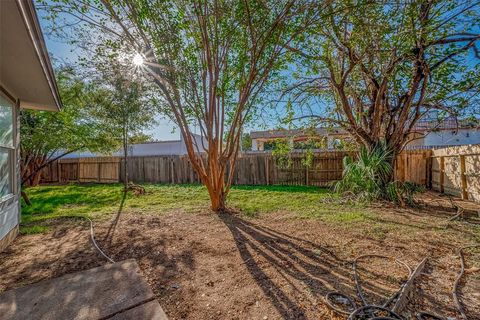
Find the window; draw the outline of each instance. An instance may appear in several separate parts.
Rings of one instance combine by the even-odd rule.
[[[13,193],[13,181],[14,163],[13,159],[15,150],[14,148],[13,129],[13,110],[14,104],[1,95],[0,96],[0,199],[8,195]]]
[[[0,148],[0,199],[5,196],[12,193],[12,189],[11,182],[12,179],[11,174],[11,158],[9,150],[4,148]]]

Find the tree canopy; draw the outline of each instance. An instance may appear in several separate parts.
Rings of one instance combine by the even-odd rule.
[[[283,60],[279,59],[286,50],[285,45],[291,42],[311,18],[301,6],[309,1],[280,0],[272,1],[191,0],[147,1],[119,0],[84,1],[55,1],[48,6],[53,16],[57,13],[67,13],[76,18],[82,27],[92,27],[97,33],[94,37],[87,36],[82,39],[89,41],[95,40],[96,54],[115,56],[129,64],[135,56],[141,55],[144,63],[136,67],[136,71],[156,85],[164,110],[178,126],[185,142],[192,165],[209,192],[213,210],[224,210],[226,197],[229,190],[243,126],[262,95],[266,83],[272,74],[281,69]],[[199,128],[203,138],[200,146],[193,137],[191,128],[193,124]]]
[[[154,94],[144,82],[134,78],[128,77],[128,73],[123,72],[118,68],[109,68],[100,73],[93,82],[89,85],[88,104],[87,110],[95,120],[99,126],[121,145],[123,150],[123,171],[125,190],[127,190],[128,180],[127,164],[128,158],[128,145],[135,142],[148,140],[144,130],[156,123],[155,118],[157,111],[156,99]]]
[[[88,151],[93,152],[109,152],[115,150],[119,145],[92,116],[87,110],[86,89],[85,83],[73,75],[71,69],[66,68],[57,72],[57,81],[63,105],[62,109],[58,112],[39,111],[22,109],[20,117],[21,150],[22,166],[22,183],[31,184],[37,184],[40,177],[38,173],[46,164],[67,154],[74,152]]]
[[[288,97],[287,109],[297,118],[307,117],[343,128],[361,145],[371,149],[382,143],[392,151],[392,160],[409,140],[419,119],[466,115],[478,97],[480,77],[477,44],[480,39],[479,3],[456,0],[438,1],[402,1],[338,0],[319,2],[303,0],[109,0],[51,0],[44,3],[50,19],[60,34],[89,55],[81,58],[85,66],[99,65],[91,61],[103,61],[102,68],[114,68],[117,63],[129,70],[124,76],[135,75],[154,85],[159,108],[178,125],[193,167],[207,188],[215,211],[224,211],[244,126],[264,100],[273,96],[266,89],[269,84],[282,83],[282,97]],[[59,30],[57,23],[62,15],[68,15],[72,20]],[[194,126],[199,128],[203,138],[199,144],[191,135]]]
[[[294,79],[284,87],[284,92],[296,108],[296,116],[314,118],[323,123],[343,127],[362,145],[371,148],[383,141],[396,153],[409,141],[412,132],[420,119],[441,120],[447,117],[464,117],[478,110],[480,83],[480,59],[478,44],[480,38],[480,2],[448,1],[390,1],[386,2],[364,1],[331,1],[322,9],[325,18],[318,24],[312,24],[305,37],[298,38],[290,50],[296,54]]]

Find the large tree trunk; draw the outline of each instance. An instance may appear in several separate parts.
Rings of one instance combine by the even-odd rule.
[[[234,174],[235,166],[238,155],[238,144],[234,148],[232,154],[226,158],[222,152],[219,156],[216,151],[218,147],[215,140],[212,141],[214,142],[210,144],[206,159],[200,154],[194,152],[194,148],[190,141],[186,143],[188,154],[192,163],[192,166],[200,178],[202,183],[206,186],[210,198],[212,211],[214,211],[218,213],[227,211],[226,200],[231,187]]]
[[[25,166],[23,166],[22,171],[22,177],[26,177],[22,184],[25,186],[33,187],[34,186],[38,186],[40,182],[41,178],[42,171],[38,168],[43,168],[45,163],[45,159],[44,157],[40,157],[29,161],[29,163]]]
[[[386,187],[388,183],[394,181],[395,177],[395,166],[397,157],[401,151],[404,141],[402,140],[401,144],[390,141],[382,142],[385,141],[384,137],[379,136],[374,139],[373,138],[371,143],[364,143],[364,145],[368,150],[372,150],[377,147],[383,144],[390,154],[387,158],[387,161],[391,168],[390,174],[386,175],[383,180],[382,178],[381,184]]]
[[[228,191],[227,190],[225,180],[226,163],[220,160],[216,154],[210,153],[207,162],[207,168],[205,178],[203,182],[206,186],[209,193],[210,198],[211,202],[211,209],[216,212],[222,212],[226,210],[226,199]]]
[[[126,136],[126,133],[124,132],[123,140],[123,144],[124,158],[123,165],[124,187],[125,193],[128,189],[128,172],[127,168],[128,154],[128,140]]]
[[[211,202],[211,209],[216,212],[225,212],[226,210],[226,196],[227,196],[223,187],[216,189],[211,186],[207,185],[207,190],[208,190]]]
[[[26,204],[26,205],[31,206],[31,202],[27,194],[23,191],[21,191],[21,195],[24,200]]]

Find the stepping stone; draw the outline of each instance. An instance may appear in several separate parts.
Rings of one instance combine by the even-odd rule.
[[[105,319],[126,320],[135,319],[158,320],[167,320],[167,317],[157,301],[151,289],[141,275],[139,267],[135,260],[126,260],[119,262],[99,267],[88,270],[70,274],[57,278],[46,280],[20,288],[7,291],[0,295],[0,314],[2,319],[21,320],[27,319],[50,320],[74,319],[78,320]]]

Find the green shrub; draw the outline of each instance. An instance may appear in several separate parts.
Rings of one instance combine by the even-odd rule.
[[[406,203],[410,205],[414,204],[413,196],[416,192],[421,191],[420,187],[410,182],[405,182],[391,181],[393,174],[393,153],[383,142],[370,150],[364,147],[360,151],[356,160],[347,155],[343,160],[343,164],[344,168],[341,180],[335,183],[334,188],[335,192],[352,199],[356,201],[365,202],[369,202],[379,200],[388,200],[402,205]]]

